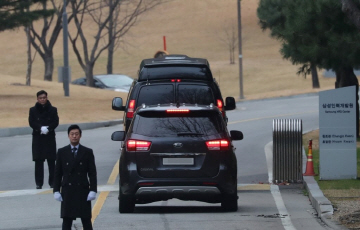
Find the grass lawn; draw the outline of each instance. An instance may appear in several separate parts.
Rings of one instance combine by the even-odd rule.
[[[314,170],[316,174],[318,174],[315,178],[317,181],[319,185],[322,190],[331,189],[360,189],[360,148],[357,148],[357,173],[358,179],[354,179],[336,180],[320,180],[319,177],[319,150],[317,149],[313,149],[313,154]],[[306,152],[308,153],[308,148],[306,148]]]
[[[308,144],[310,139],[314,140],[313,141],[312,151],[313,157],[314,171],[318,175],[314,177],[318,184],[320,188],[329,199],[336,198],[344,198],[348,197],[354,198],[360,196],[360,139],[357,139],[357,179],[332,180],[320,180],[319,177],[319,130],[315,130],[302,136],[303,137],[303,144],[307,155],[308,153]]]

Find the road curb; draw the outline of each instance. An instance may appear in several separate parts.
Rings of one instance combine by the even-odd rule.
[[[324,196],[323,192],[322,192],[313,176],[304,176],[303,178],[303,182],[306,189],[308,193],[308,195],[312,205],[317,212],[319,218],[327,225],[333,229],[335,229],[344,230],[349,228],[347,228],[336,221],[331,219],[334,211],[332,203]]]
[[[332,219],[332,218],[334,211],[333,206],[330,200],[327,199],[321,190],[313,176],[303,176],[303,183],[308,193],[309,198],[311,203],[313,207],[316,211],[318,215],[319,218],[328,226],[333,229],[340,230],[346,230],[349,229],[342,225],[338,222]],[[305,149],[303,147],[303,162],[306,162],[307,158],[305,153]],[[305,171],[305,164],[303,164],[303,171]]]
[[[93,129],[103,127],[107,127],[116,125],[124,123],[122,119],[118,119],[120,120],[116,120],[102,121],[96,122],[76,123],[77,124],[78,124],[82,130]],[[4,128],[0,129],[0,137],[8,137],[20,135],[27,135],[32,134],[32,129],[29,127],[16,127],[12,128]],[[66,131],[67,129],[71,124],[61,124],[56,128],[56,132]]]

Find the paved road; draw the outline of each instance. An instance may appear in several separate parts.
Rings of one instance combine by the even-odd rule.
[[[272,120],[276,118],[297,118],[303,120],[304,131],[318,128],[318,96],[304,96],[291,98],[256,101],[239,103],[236,111],[229,112],[229,131],[234,129],[243,131],[245,137],[243,141],[235,142],[237,153],[239,172],[238,179],[239,211],[234,213],[222,213],[219,204],[210,204],[198,202],[172,200],[137,206],[134,214],[118,214],[118,189],[117,182],[116,165],[119,155],[119,143],[110,141],[110,136],[113,131],[122,129],[121,125],[105,128],[84,131],[81,143],[94,149],[98,172],[99,191],[97,201],[93,203],[94,229],[163,229],[167,230],[184,229],[287,229],[330,229],[318,219],[307,197],[303,195],[303,190],[300,185],[279,186],[266,184],[269,178],[264,148],[272,139]],[[30,135],[0,138],[0,229],[61,229],[60,208],[60,203],[54,201],[51,191],[46,184],[41,191],[35,189],[34,175],[34,167],[30,153],[31,139]],[[63,146],[68,143],[66,132],[57,132],[57,147]],[[81,225],[80,221],[76,219],[74,229],[78,229]]]

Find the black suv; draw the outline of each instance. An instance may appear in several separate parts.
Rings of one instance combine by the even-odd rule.
[[[218,107],[212,104],[208,106],[190,105],[167,105],[149,106],[143,105],[136,110],[131,124],[127,133],[120,131],[114,132],[111,138],[115,141],[123,141],[119,169],[119,209],[120,213],[126,213],[133,212],[135,205],[176,198],[182,200],[194,200],[212,203],[220,203],[224,211],[234,211],[238,210],[237,199],[237,162],[232,141],[244,139],[241,131],[231,131],[229,136],[226,124]]]
[[[222,113],[224,119],[227,123],[226,110],[234,110],[236,106],[234,97],[227,97],[224,103],[219,87],[216,81],[213,77],[207,60],[200,58],[190,58],[185,55],[170,55],[159,58],[145,59],[141,62],[138,77],[131,86],[125,106],[123,106],[123,100],[119,97],[113,98],[112,107],[115,110],[125,111],[123,121],[125,131],[128,130],[136,108],[143,104],[150,105],[177,103],[197,104],[208,105],[212,103],[218,107]]]

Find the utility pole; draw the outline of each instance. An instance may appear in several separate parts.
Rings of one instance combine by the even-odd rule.
[[[239,59],[239,74],[240,92],[240,99],[244,99],[243,88],[243,74],[242,57],[242,42],[241,25],[241,0],[237,0],[238,18],[238,35]]]
[[[62,72],[63,78],[63,84],[64,92],[65,96],[69,96],[69,69],[68,50],[68,21],[66,9],[66,1],[68,0],[64,0],[63,3],[63,46],[64,60],[64,64]]]

